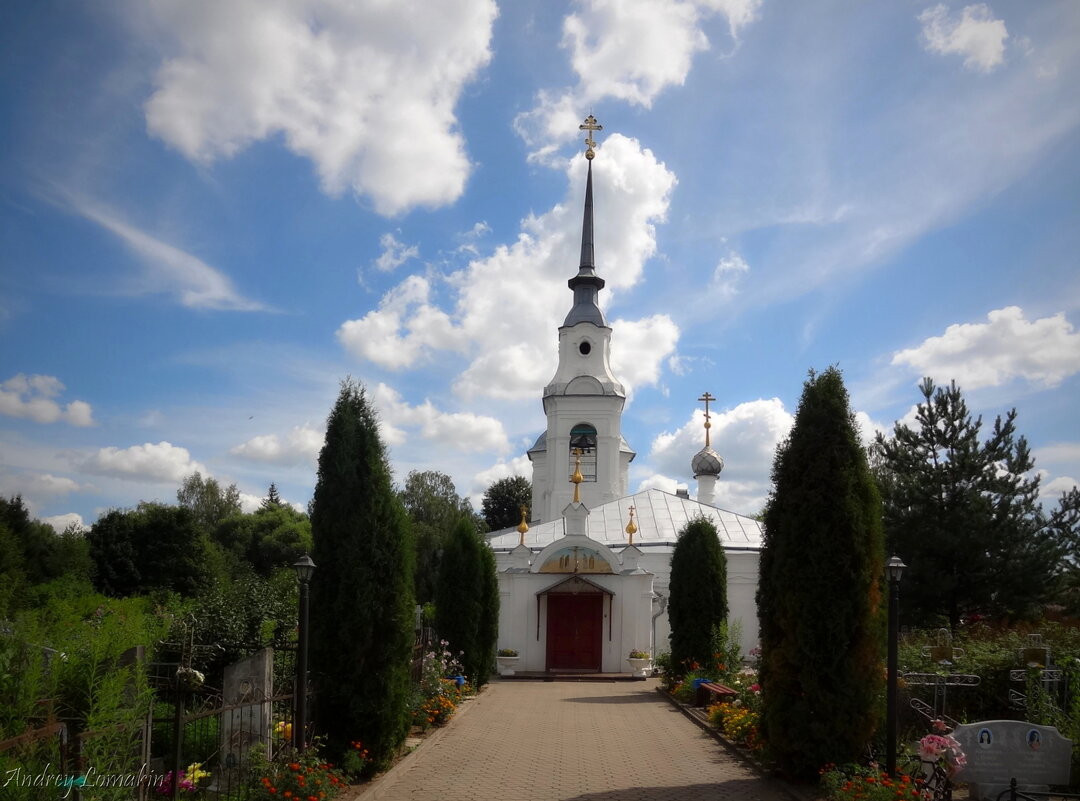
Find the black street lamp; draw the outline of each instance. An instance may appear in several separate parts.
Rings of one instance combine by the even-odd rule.
[[[298,653],[297,660],[294,703],[295,709],[293,732],[293,746],[298,752],[306,749],[307,703],[308,686],[307,680],[309,584],[316,566],[307,553],[292,565],[298,577],[300,595],[299,600]]]
[[[899,557],[894,555],[887,561],[885,566],[889,584],[887,682],[886,733],[887,737],[886,746],[887,773],[893,779],[896,775],[897,725],[897,704],[899,609],[899,589],[901,577],[906,566]]]

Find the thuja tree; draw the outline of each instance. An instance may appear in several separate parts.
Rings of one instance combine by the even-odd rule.
[[[460,519],[446,539],[436,590],[436,629],[440,637],[448,641],[450,650],[459,657],[469,681],[478,688],[488,681],[493,661],[497,636],[498,596],[494,560],[489,547],[481,539],[470,520]]]
[[[310,669],[316,684],[316,719],[332,753],[343,754],[351,741],[360,740],[369,751],[374,769],[386,766],[407,735],[414,617],[413,574],[414,548],[407,517],[394,491],[386,453],[378,433],[376,416],[360,384],[346,379],[328,419],[325,443],[319,457],[317,482],[312,507],[313,559],[317,566],[311,585],[311,632]]]
[[[764,515],[765,534],[761,553],[757,599],[762,652],[762,732],[781,769],[797,778],[812,778],[823,764],[857,761],[878,725],[878,698],[882,688],[881,645],[883,638],[881,586],[884,555],[880,500],[857,431],[840,371],[831,367],[819,375],[812,372],[806,382],[790,435],[779,445],[772,470],[773,484]]]
[[[677,671],[682,671],[695,662],[703,666],[713,663],[713,629],[725,623],[728,614],[726,568],[726,559],[714,524],[703,516],[690,521],[680,533],[671,559],[670,590],[668,613],[671,629],[671,660]]]
[[[955,631],[963,619],[975,615],[1031,616],[1054,595],[1061,540],[1053,521],[1060,519],[1060,511],[1048,520],[1038,503],[1039,481],[1025,438],[1016,434],[1016,410],[996,419],[985,435],[981,418],[973,418],[956,383],[941,388],[928,378],[919,385],[923,400],[917,405],[914,425],[897,424],[891,439],[879,434],[876,441],[876,471],[882,491],[887,542],[908,565],[901,590],[904,618],[921,626],[946,623]]]

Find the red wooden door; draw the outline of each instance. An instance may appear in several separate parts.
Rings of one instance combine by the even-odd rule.
[[[603,593],[575,594],[551,593],[547,595],[547,670],[552,671],[566,670],[583,671],[600,671],[602,658],[603,613]]]

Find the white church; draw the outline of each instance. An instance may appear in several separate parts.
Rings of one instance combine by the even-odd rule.
[[[516,671],[547,673],[629,673],[630,650],[658,653],[669,650],[667,608],[671,556],[680,532],[691,519],[701,515],[714,522],[727,558],[729,621],[741,623],[743,654],[758,644],[758,630],[755,597],[763,532],[758,521],[714,507],[714,489],[724,461],[709,443],[708,402],[714,399],[706,393],[705,447],[689,460],[697,483],[697,498],[651,489],[628,496],[628,467],[636,455],[621,434],[621,416],[627,395],[609,366],[611,330],[597,301],[605,281],[595,273],[593,246],[592,131],[601,129],[591,115],[585,122],[588,167],[580,266],[568,283],[573,293],[571,308],[558,332],[558,367],[542,396],[548,426],[527,453],[533,469],[533,496],[530,522],[489,535],[496,559],[501,600],[498,648],[513,648],[519,655]]]

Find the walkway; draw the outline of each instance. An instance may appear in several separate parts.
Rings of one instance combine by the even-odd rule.
[[[792,801],[781,785],[756,774],[656,693],[656,680],[644,682],[494,682],[477,699],[470,701],[446,728],[435,733],[419,749],[365,789],[358,801],[699,801]]]

